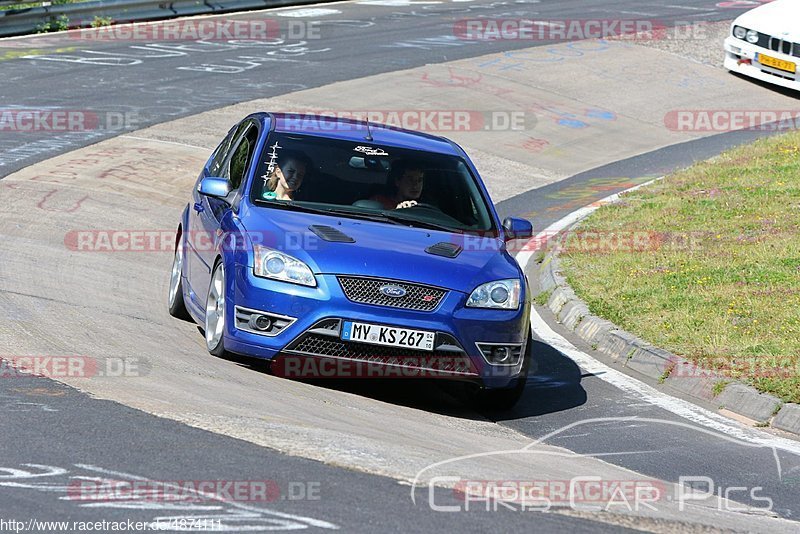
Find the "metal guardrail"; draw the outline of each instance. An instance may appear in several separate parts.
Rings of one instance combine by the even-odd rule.
[[[304,4],[319,3],[321,0],[104,0],[65,4],[55,4],[48,6],[5,10],[0,12],[0,37],[5,37],[35,33],[38,28],[63,16],[69,18],[69,28],[89,27],[95,17],[109,18],[116,22],[141,22],[204,14],[216,14]],[[19,3],[6,0],[0,0],[0,5]]]

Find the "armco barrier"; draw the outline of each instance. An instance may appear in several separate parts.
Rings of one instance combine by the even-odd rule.
[[[141,22],[204,14],[213,14],[317,3],[325,0],[178,0],[170,1],[148,0],[103,0],[68,4],[64,4],[0,11],[0,37],[5,37],[35,33],[39,27],[64,15],[69,18],[69,28],[88,27],[95,16],[109,18],[116,22]],[[0,5],[7,5],[11,3],[0,0]]]

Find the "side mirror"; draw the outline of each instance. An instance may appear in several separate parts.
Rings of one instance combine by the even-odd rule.
[[[508,217],[503,222],[503,228],[505,235],[505,241],[508,241],[516,239],[530,239],[533,235],[533,229],[532,225],[528,220]]]
[[[200,183],[198,187],[198,191],[201,195],[224,199],[231,193],[231,184],[227,179],[218,177],[205,177]]]

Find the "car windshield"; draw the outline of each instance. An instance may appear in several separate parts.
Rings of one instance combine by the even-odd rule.
[[[483,235],[497,233],[485,199],[465,161],[459,157],[393,147],[367,142],[357,142],[304,135],[272,133],[262,152],[250,193],[251,200],[258,206],[328,213],[347,217],[371,219],[389,224],[399,224],[453,232],[479,232]]]

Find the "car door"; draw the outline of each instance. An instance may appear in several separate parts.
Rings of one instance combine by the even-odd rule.
[[[228,133],[209,159],[199,177],[192,194],[192,199],[185,229],[186,257],[186,272],[189,294],[194,304],[201,307],[205,305],[205,292],[207,287],[198,282],[198,279],[205,280],[206,267],[201,256],[202,249],[208,246],[208,241],[202,232],[203,227],[199,215],[209,205],[198,192],[200,182],[207,177],[216,177],[222,173],[223,167],[229,156],[233,144],[240,132],[241,124],[236,124]]]
[[[196,194],[195,205],[191,216],[194,220],[196,248],[196,260],[191,274],[201,306],[203,305],[210,282],[212,269],[219,250],[219,245],[227,230],[223,226],[223,219],[230,214],[231,206],[226,200]],[[258,127],[254,120],[246,120],[239,125],[225,157],[219,166],[213,162],[208,169],[209,175],[229,179],[232,193],[239,192],[255,152],[258,135]]]

